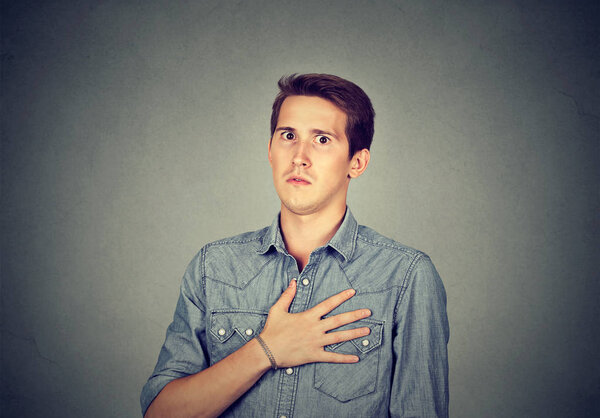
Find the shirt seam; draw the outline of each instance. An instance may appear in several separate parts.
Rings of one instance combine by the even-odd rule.
[[[206,301],[206,287],[205,262],[206,246],[201,249],[201,252],[200,274],[201,291],[204,301]],[[206,309],[204,309],[205,314],[206,313]],[[203,302],[204,306],[205,302]]]
[[[255,241],[259,241],[263,238],[260,236],[257,237],[245,239],[234,239],[228,238],[216,241],[206,244],[206,248],[214,246],[219,246],[233,244],[246,244]]]
[[[402,302],[404,297],[405,292],[409,285],[408,283],[416,265],[423,257],[425,254],[421,252],[417,252],[414,257],[409,266],[402,281],[399,294],[397,299],[395,309],[394,307],[393,321],[394,325],[396,323],[397,313],[399,306]]]
[[[410,249],[402,245],[398,244],[393,244],[378,242],[369,239],[357,233],[357,238],[365,242],[375,246],[383,247],[393,249],[400,251],[405,254],[412,256],[415,256],[423,252],[414,249]]]
[[[270,258],[272,259],[267,260],[254,276],[243,284],[243,286],[237,286],[215,278],[207,275],[205,277],[210,280],[221,283],[226,286],[231,287],[237,289],[243,289],[248,286],[251,282],[257,278],[268,265],[274,261],[274,258]]]

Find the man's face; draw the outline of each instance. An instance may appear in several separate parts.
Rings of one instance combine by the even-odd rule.
[[[282,210],[288,210],[294,214],[303,215],[321,212],[326,213],[332,210],[341,211],[345,209],[347,189],[352,171],[353,159],[349,159],[349,144],[345,134],[347,116],[343,111],[330,102],[319,97],[307,96],[290,96],[282,103],[276,128],[269,146],[269,159],[272,169],[275,188],[282,203]]]

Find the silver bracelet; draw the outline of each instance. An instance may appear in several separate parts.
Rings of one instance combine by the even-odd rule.
[[[278,366],[273,355],[271,351],[267,345],[262,338],[258,335],[255,338],[259,343],[263,349],[269,360],[271,364],[272,369],[277,370]]]

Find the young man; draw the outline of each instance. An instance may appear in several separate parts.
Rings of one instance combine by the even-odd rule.
[[[206,245],[189,265],[182,282],[180,297],[155,369],[141,393],[142,412],[148,417],[230,416],[235,417],[373,417],[392,416],[421,417],[448,416],[448,369],[447,356],[448,328],[445,292],[440,278],[429,258],[423,253],[404,246],[358,224],[345,204],[350,179],[359,177],[368,166],[374,116],[370,100],[357,85],[333,75],[304,74],[280,79],[280,91],[273,105],[268,153],[275,187],[281,201],[281,211],[270,227]]]

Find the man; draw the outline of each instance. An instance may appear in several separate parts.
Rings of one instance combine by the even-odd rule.
[[[180,297],[155,369],[142,391],[141,402],[145,416],[319,417],[448,416],[448,386],[446,297],[442,282],[429,258],[422,252],[403,246],[357,223],[345,203],[350,180],[359,177],[368,166],[373,132],[374,112],[368,97],[357,85],[333,75],[304,74],[280,79],[280,91],[273,105],[268,153],[275,188],[281,201],[281,211],[270,227],[206,245],[189,265],[182,282]]]

